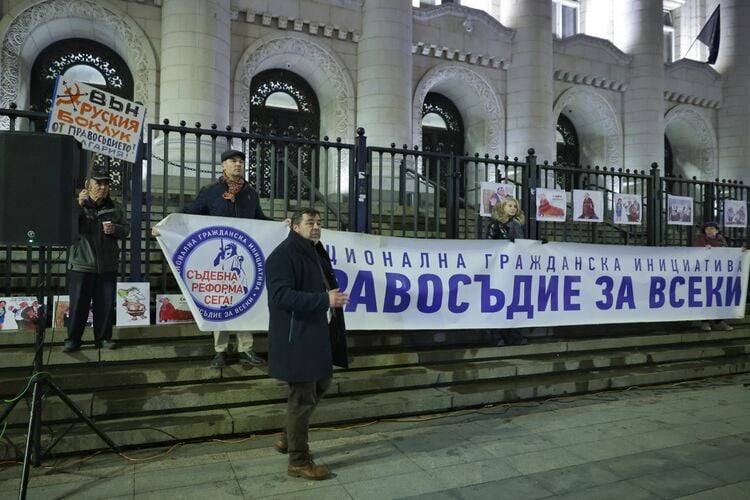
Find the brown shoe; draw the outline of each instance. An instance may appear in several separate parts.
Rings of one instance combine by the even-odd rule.
[[[287,454],[288,452],[288,444],[287,442],[282,440],[278,440],[274,445],[274,449],[278,452],[282,454]]]
[[[313,461],[311,461],[301,466],[294,466],[290,464],[288,467],[288,475],[295,477],[300,477],[312,480],[324,480],[330,476],[330,470],[323,466],[316,465]]]

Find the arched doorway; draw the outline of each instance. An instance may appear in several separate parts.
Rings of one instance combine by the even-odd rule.
[[[674,162],[672,148],[669,140],[665,134],[664,141],[664,166],[663,177],[673,177],[674,173]]]
[[[428,92],[422,105],[422,146],[424,151],[451,153],[458,155],[464,154],[464,130],[462,120],[457,108],[452,101],[443,95],[435,92]],[[445,185],[444,180],[449,167],[446,161],[428,157],[424,163],[425,167],[424,175],[437,185]],[[463,197],[463,182],[459,182],[460,189],[459,196]],[[458,173],[463,177],[463,172]]]
[[[287,70],[271,69],[260,73],[252,78],[250,92],[249,128],[252,133],[303,139],[318,140],[320,125],[320,113],[317,97],[308,83],[298,75]],[[251,144],[250,152],[257,148],[259,158],[250,158],[249,163],[258,162],[258,168],[249,170],[250,181],[260,189],[262,196],[268,196],[273,192],[274,196],[283,197],[286,185],[286,195],[297,198],[310,196],[310,186],[301,181],[309,180],[316,189],[319,185],[319,159],[310,145],[302,144],[276,142],[273,148],[267,140],[265,144]],[[262,179],[255,179],[259,172]]]
[[[575,127],[570,119],[561,113],[558,118],[556,126],[556,154],[557,162],[563,166],[570,167],[579,167],[580,159],[580,149],[578,135]],[[570,189],[577,186],[578,179],[578,175],[567,173],[558,173],[556,176],[556,183],[564,189]]]
[[[106,46],[92,40],[76,38],[63,40],[49,45],[37,56],[32,67],[30,85],[30,104],[40,111],[48,111],[51,105],[51,99],[57,76],[62,75],[76,81],[88,84],[132,101],[134,92],[134,84],[132,75],[125,61],[115,52]]]
[[[52,97],[57,77],[87,84],[132,101],[134,94],[134,79],[125,61],[115,51],[104,45],[92,40],[80,38],[60,40],[48,46],[39,53],[32,66],[30,81],[30,103],[36,110],[48,112],[52,103]],[[127,185],[123,161],[100,154],[86,152],[88,163],[107,164],[112,180],[111,186],[113,194]],[[43,124],[39,123],[37,129],[43,129]]]

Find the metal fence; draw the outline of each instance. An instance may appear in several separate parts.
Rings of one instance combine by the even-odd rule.
[[[691,245],[701,223],[710,220],[725,221],[724,200],[741,200],[747,214],[748,188],[740,182],[662,177],[656,163],[645,171],[537,163],[533,148],[525,158],[505,158],[437,151],[425,151],[418,148],[368,146],[364,130],[359,129],[352,145],[337,139],[262,135],[229,128],[172,125],[166,119],[163,124],[150,124],[136,163],[115,162],[110,165],[115,178],[113,195],[124,204],[131,221],[131,237],[122,244],[121,280],[150,281],[154,292],[177,289],[150,230],[155,223],[191,202],[200,188],[215,181],[220,173],[220,153],[230,147],[247,153],[248,180],[260,195],[265,213],[273,219],[282,220],[298,207],[315,206],[323,215],[323,224],[330,229],[429,239],[483,239],[489,218],[480,216],[482,181],[512,183],[523,211],[527,214],[527,231],[530,238],[560,241],[632,245]],[[39,260],[53,262],[52,293],[64,293],[66,248],[50,248],[47,255],[40,255],[38,249],[0,244],[0,295],[31,293]],[[603,193],[604,209],[598,223],[577,221],[569,196],[567,219],[563,222],[537,221],[535,191],[540,188],[598,191]],[[43,130],[46,113],[0,108],[0,118],[10,126],[3,132]],[[617,197],[631,194],[641,218],[641,224],[614,224],[613,214],[619,211]],[[686,223],[670,220],[669,195],[693,199],[692,219]],[[746,228],[734,227],[724,230],[732,246],[744,245],[748,237]]]

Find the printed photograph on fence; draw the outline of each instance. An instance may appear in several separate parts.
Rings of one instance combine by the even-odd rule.
[[[492,208],[497,204],[503,201],[507,196],[516,197],[515,185],[511,184],[488,182],[481,182],[481,191],[482,201],[480,211],[480,216],[491,217]]]
[[[53,296],[52,313],[52,317],[53,319],[52,326],[57,329],[63,329],[68,327],[70,318],[70,301],[69,296],[65,295]],[[93,312],[90,308],[85,326],[88,327],[93,327]]]
[[[0,331],[11,331],[15,330],[30,331],[34,331],[37,323],[39,304],[35,297],[0,297]]]
[[[641,224],[642,220],[641,199],[640,195],[630,194],[615,194],[614,198],[613,217],[613,222],[616,224],[629,224],[634,225]]]
[[[603,193],[599,191],[585,190],[573,190],[573,206],[574,220],[578,221],[595,222],[603,222],[604,208],[603,197]]]
[[[693,199],[689,197],[676,196],[669,194],[667,198],[667,223],[671,225],[693,225]]]
[[[746,202],[742,200],[724,200],[724,227],[738,227],[743,228],[747,227],[746,212]]]
[[[180,294],[157,294],[156,299],[156,312],[157,324],[184,323],[193,323],[194,319],[184,296]]]
[[[117,283],[116,310],[116,326],[130,326],[149,325],[150,321],[149,308],[149,283]]]
[[[536,202],[537,220],[542,221],[565,221],[567,205],[566,200],[566,190],[536,188]]]

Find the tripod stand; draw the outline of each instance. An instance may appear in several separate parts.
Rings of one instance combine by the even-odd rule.
[[[25,447],[24,449],[22,475],[18,499],[24,500],[26,496],[31,462],[37,467],[41,465],[42,456],[41,451],[42,395],[49,392],[57,396],[107,444],[115,453],[119,453],[119,448],[67,395],[59,386],[55,384],[43,370],[43,356],[44,340],[47,312],[47,299],[50,295],[49,290],[49,275],[52,269],[47,265],[46,248],[42,245],[39,249],[40,257],[39,266],[42,279],[37,291],[37,298],[40,305],[36,319],[35,332],[35,346],[32,376],[33,386]],[[21,399],[17,397],[0,416],[0,422],[4,422]],[[59,438],[45,452],[45,456],[58,443]]]

